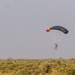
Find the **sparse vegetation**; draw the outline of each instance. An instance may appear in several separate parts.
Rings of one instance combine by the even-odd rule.
[[[75,59],[74,58],[70,59],[61,59],[63,58],[57,59],[13,59],[9,58],[5,60],[4,59],[0,59],[0,75],[75,75]]]

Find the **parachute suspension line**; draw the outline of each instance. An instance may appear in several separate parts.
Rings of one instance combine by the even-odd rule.
[[[52,31],[51,35],[52,33],[51,38],[52,39],[54,46],[54,50],[57,50],[59,42],[57,36],[58,38],[57,32],[53,31]]]
[[[53,30],[52,35],[53,36],[51,36],[54,43],[58,42],[57,41],[56,34]]]
[[[53,31],[52,36],[53,34],[54,46],[54,50],[57,50],[58,49],[58,45],[60,41],[59,40],[59,35],[57,35],[57,32]]]

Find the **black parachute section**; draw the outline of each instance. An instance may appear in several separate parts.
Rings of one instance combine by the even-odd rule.
[[[67,32],[69,31],[65,28],[61,26],[53,26],[49,29],[52,30],[57,30],[61,31],[65,34],[69,33]]]

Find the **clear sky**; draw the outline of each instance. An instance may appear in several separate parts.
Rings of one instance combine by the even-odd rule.
[[[27,59],[34,58],[32,59],[39,58],[37,59],[48,58],[60,58],[58,57],[67,58],[75,58],[75,0],[0,0],[0,58],[23,58]],[[59,32],[55,31],[48,33],[46,33],[45,29],[52,26],[56,26],[54,25],[59,25],[64,27],[68,29],[69,31],[70,32],[66,35],[60,32],[59,37],[62,40],[57,44],[59,45],[58,50],[54,50],[54,41],[58,35]],[[52,32],[55,32],[55,35],[53,35],[54,33]]]

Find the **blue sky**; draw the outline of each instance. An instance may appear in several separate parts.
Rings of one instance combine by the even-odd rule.
[[[75,1],[73,0],[39,0],[0,0],[0,58],[10,58],[8,57],[15,58],[19,58],[32,59],[38,58],[36,59],[51,58],[60,58],[58,57],[67,58],[75,58]],[[50,33],[46,33],[45,29],[52,26],[56,26],[54,25],[59,25],[64,27],[68,29],[69,31],[70,32],[66,35],[63,34],[57,31],[51,31]],[[59,45],[58,50],[55,51],[54,48],[55,40],[59,41],[60,39],[61,41],[57,44]],[[57,40],[57,35],[59,38],[59,40]]]

